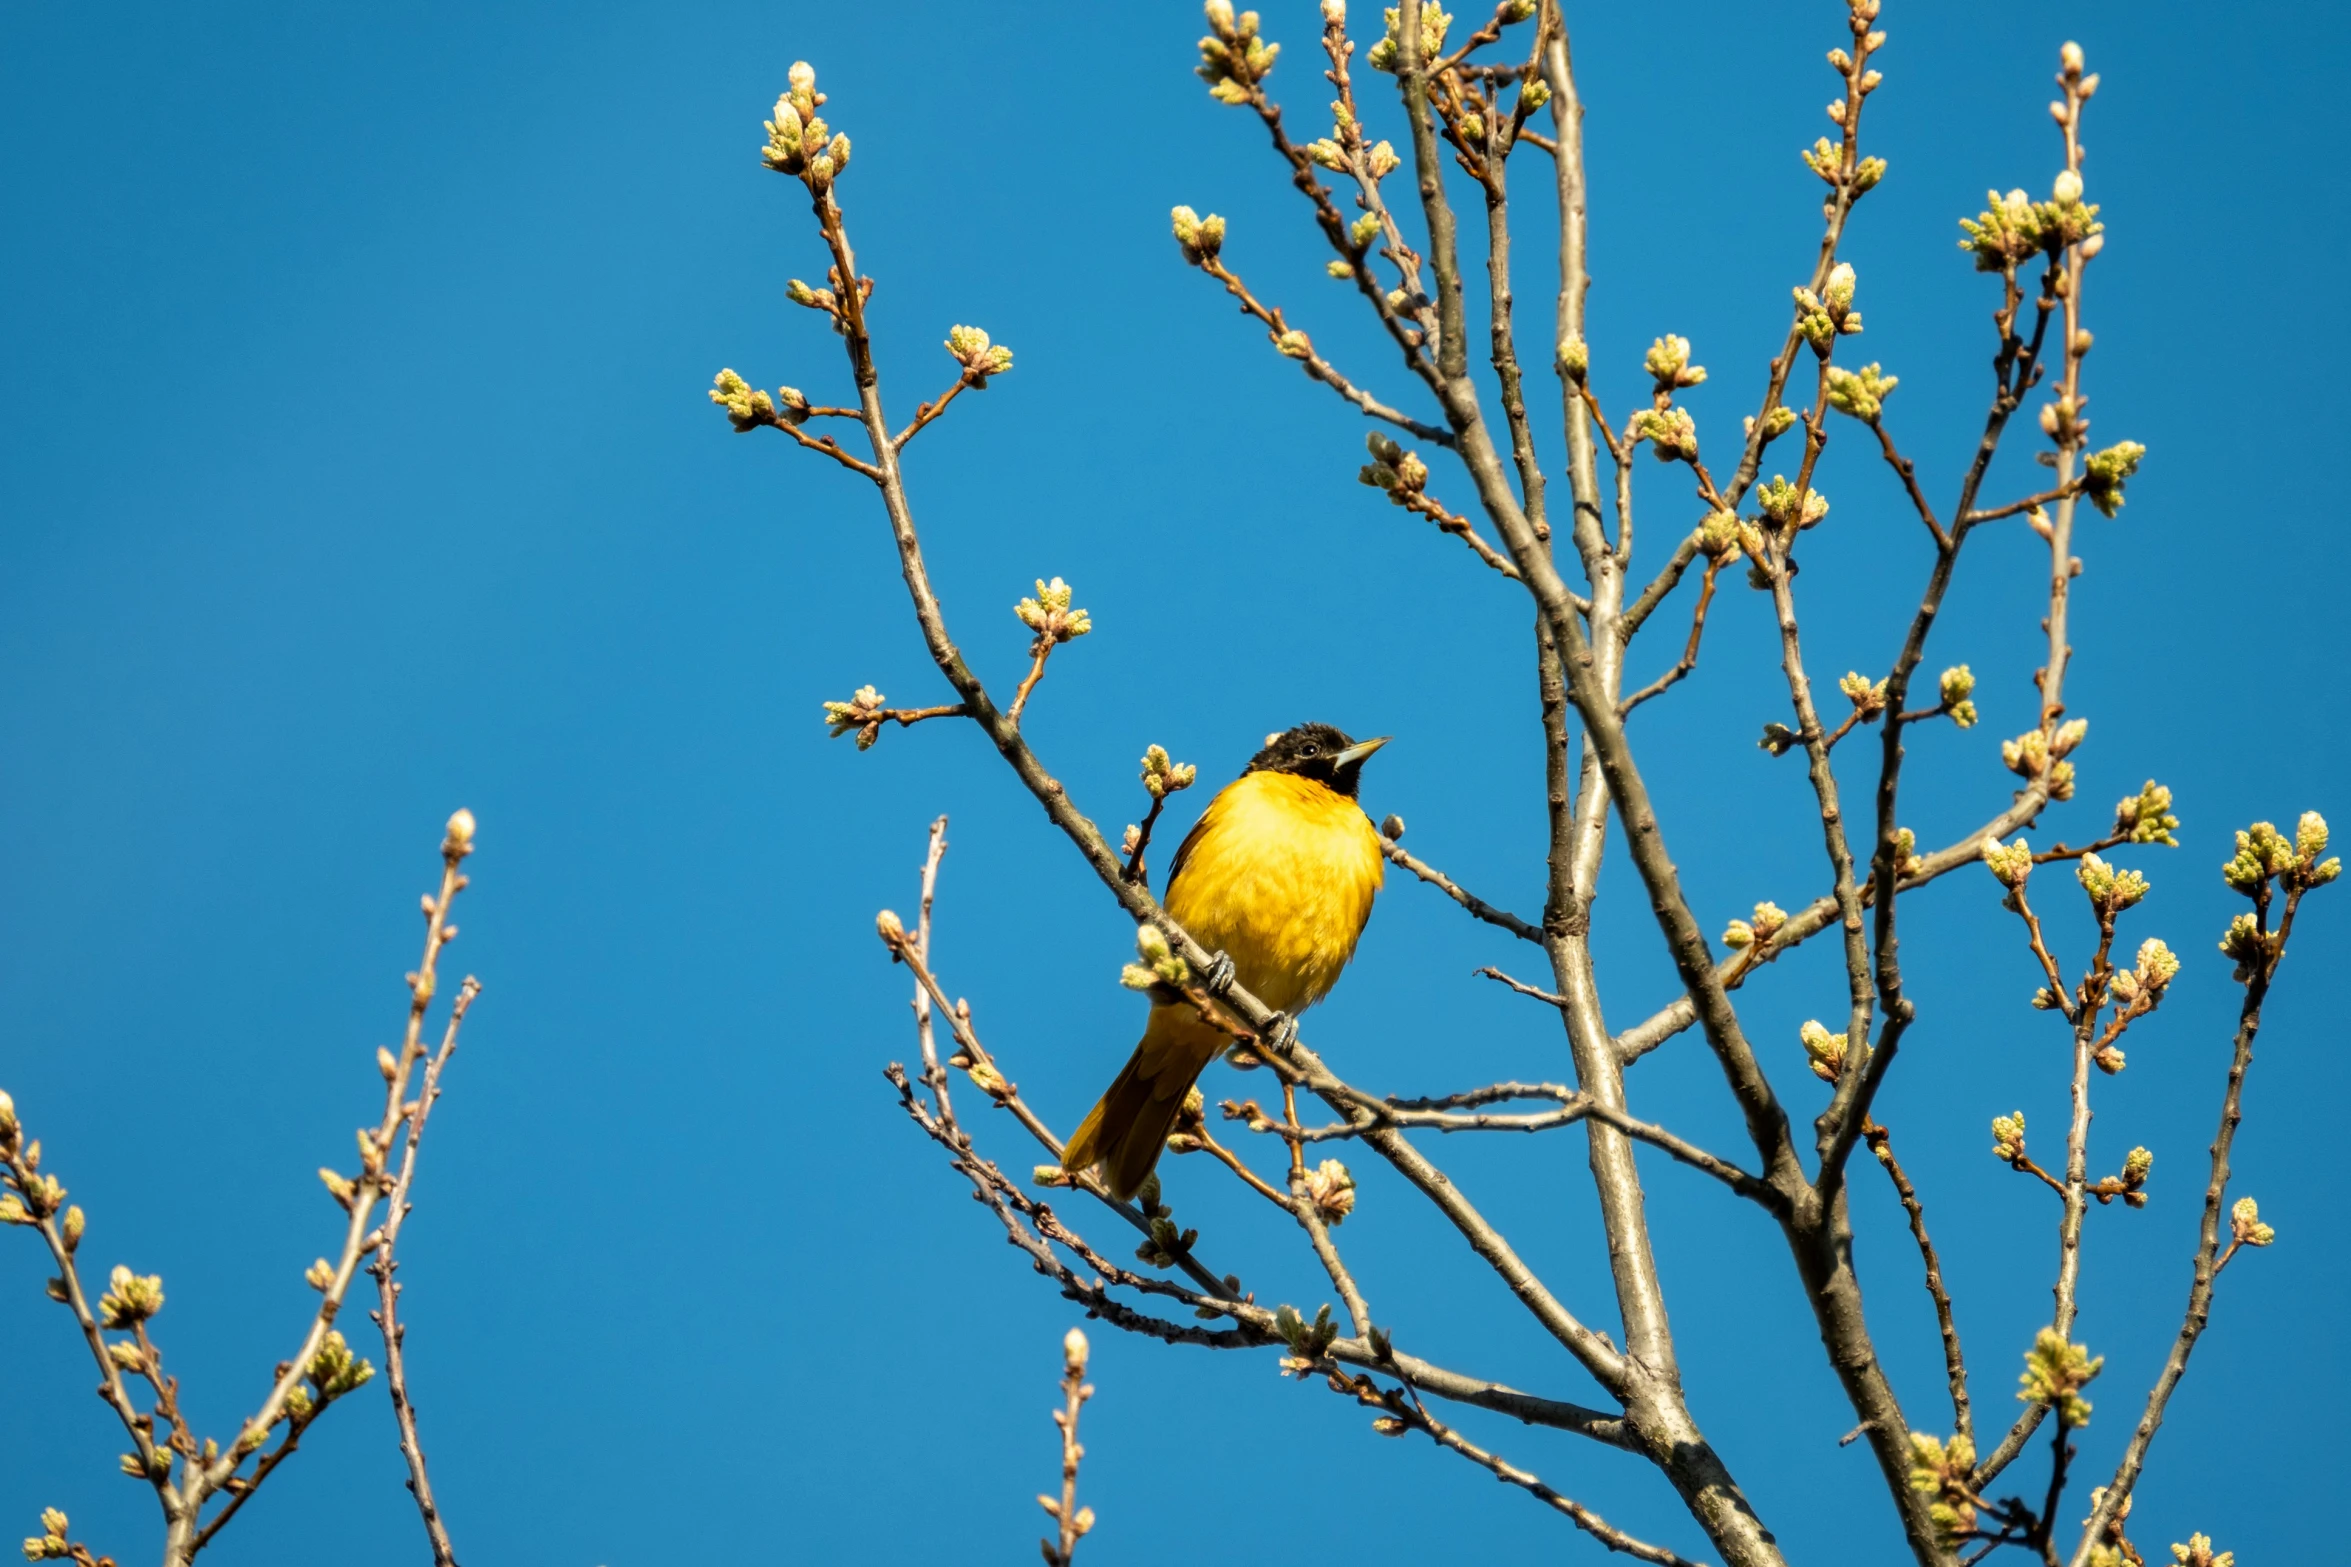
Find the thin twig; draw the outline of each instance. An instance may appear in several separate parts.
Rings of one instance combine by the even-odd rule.
[[[1443,873],[1404,850],[1398,842],[1382,837],[1382,851],[1391,862],[1412,873],[1422,881],[1437,888],[1476,918],[1503,929],[1524,940],[1541,944],[1543,937],[1540,929],[1519,917],[1502,910],[1467,892]]]
[[[427,1064],[419,1093],[408,1117],[407,1137],[398,1181],[388,1199],[382,1243],[369,1269],[378,1284],[378,1306],[372,1315],[383,1335],[387,1383],[400,1435],[400,1446],[409,1470],[409,1484],[426,1531],[436,1567],[457,1567],[453,1544],[433,1496],[406,1376],[404,1346],[406,1327],[397,1319],[398,1298],[404,1288],[392,1277],[398,1266],[394,1251],[410,1205],[408,1200],[425,1123],[440,1093],[439,1078],[456,1050],[463,1020],[480,989],[479,981],[468,975],[454,1000],[442,1043]]]
[[[1864,1137],[1896,1188],[1924,1265],[1925,1285],[1934,1306],[1944,1350],[1956,1433],[1973,1443],[1973,1426],[1966,1368],[1951,1301],[1944,1283],[1940,1262],[1926,1229],[1923,1208],[1912,1185],[1891,1149],[1889,1129],[1873,1121],[1864,1131]]]

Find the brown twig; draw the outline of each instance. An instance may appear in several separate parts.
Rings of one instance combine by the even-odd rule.
[[[2070,1560],[2070,1567],[2086,1567],[2091,1551],[2132,1493],[2175,1390],[2209,1321],[2215,1279],[2221,1266],[2238,1246],[2233,1234],[2227,1254],[2219,1251],[2220,1227],[2230,1176],[2234,1137],[2242,1118],[2242,1093],[2268,992],[2285,952],[2301,897],[2300,887],[2290,888],[2282,918],[2274,934],[2266,930],[2268,901],[2266,885],[2256,906],[2265,937],[2275,936],[2266,959],[2251,969],[2234,1039],[2215,1138],[2210,1149],[2210,1167],[2186,1307],[2180,1327],[2114,1475],[2085,1521],[2085,1533]]]
[[[1556,1007],[1564,1007],[1569,1005],[1567,998],[1524,983],[1494,967],[1488,966],[1472,971],[1475,975],[1489,978],[1498,982],[1517,993]]]
[[[1943,1346],[1956,1433],[1973,1443],[1973,1429],[1967,1372],[1950,1296],[1944,1283],[1940,1261],[1927,1231],[1921,1202],[1891,1148],[1889,1129],[1873,1121],[1864,1129],[1864,1137],[1896,1189],[1924,1265],[1925,1286],[1934,1306]]]
[[[1541,944],[1543,937],[1539,928],[1466,892],[1443,873],[1407,852],[1395,840],[1382,837],[1382,851],[1391,862],[1410,872],[1422,881],[1437,888],[1476,918],[1505,930],[1521,939]]]
[[[407,1117],[407,1134],[399,1177],[387,1201],[382,1243],[368,1269],[378,1284],[378,1305],[372,1315],[383,1336],[387,1384],[399,1432],[399,1444],[409,1470],[408,1484],[420,1513],[436,1567],[457,1567],[453,1544],[433,1495],[406,1375],[404,1347],[406,1327],[397,1319],[398,1298],[404,1288],[392,1277],[398,1266],[394,1251],[410,1206],[409,1199],[424,1125],[440,1092],[439,1079],[456,1049],[463,1020],[480,990],[479,981],[468,975],[453,1002],[441,1045],[426,1064],[420,1091]]]
[[[1417,420],[1358,387],[1312,348],[1310,339],[1290,327],[1281,309],[1262,304],[1241,279],[1216,256],[1203,256],[1198,264],[1201,270],[1221,283],[1238,302],[1242,311],[1266,326],[1270,340],[1284,356],[1296,360],[1309,378],[1327,385],[1367,416],[1406,430],[1419,439],[1450,447],[1453,438],[1446,429]]]
[[[1078,1540],[1092,1529],[1095,1519],[1091,1507],[1080,1507],[1076,1500],[1076,1482],[1084,1450],[1078,1439],[1079,1412],[1096,1390],[1085,1380],[1089,1349],[1084,1333],[1073,1327],[1064,1339],[1065,1371],[1061,1383],[1065,1406],[1053,1414],[1061,1439],[1061,1494],[1059,1500],[1040,1495],[1039,1502],[1057,1524],[1057,1538],[1040,1542],[1045,1561],[1052,1567],[1071,1567]]]
[[[1690,633],[1684,650],[1678,662],[1656,680],[1619,703],[1619,715],[1628,714],[1641,704],[1663,693],[1691,673],[1695,668],[1706,623],[1706,617],[1715,589],[1719,560],[1710,558],[1705,570],[1698,599],[1694,608]]]
[[[916,415],[907,427],[892,439],[893,448],[902,451],[920,431],[943,414],[948,406],[965,388],[972,387],[985,388],[985,379],[968,369],[934,402],[918,402]],[[836,410],[845,416],[856,417],[853,410]]]

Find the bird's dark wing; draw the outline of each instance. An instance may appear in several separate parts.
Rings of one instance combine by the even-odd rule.
[[[1192,851],[1200,839],[1209,819],[1208,813],[1204,812],[1201,818],[1189,831],[1179,845],[1171,862],[1166,880],[1161,890],[1161,900],[1163,904],[1172,894],[1177,879],[1181,874]]]

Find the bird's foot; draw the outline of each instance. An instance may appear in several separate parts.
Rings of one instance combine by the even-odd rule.
[[[1228,994],[1235,980],[1235,965],[1228,953],[1218,949],[1213,955],[1203,978],[1204,986],[1210,994],[1220,999]]]
[[[1298,1042],[1299,1028],[1296,1019],[1287,1013],[1277,1012],[1262,1032],[1262,1036],[1268,1048],[1277,1053],[1285,1053]]]

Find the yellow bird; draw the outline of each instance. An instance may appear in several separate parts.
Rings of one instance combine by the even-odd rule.
[[[1163,901],[1168,913],[1206,949],[1229,960],[1230,977],[1270,1007],[1291,1017],[1325,997],[1352,956],[1385,875],[1381,841],[1356,799],[1361,767],[1388,737],[1355,742],[1330,725],[1308,724],[1271,737],[1238,779],[1218,793],[1175,853]],[[1134,1055],[1067,1143],[1062,1165],[1074,1173],[1099,1165],[1106,1184],[1120,1199],[1132,1198],[1150,1175],[1189,1091],[1201,1072],[1231,1041],[1186,1003],[1156,1003]]]

